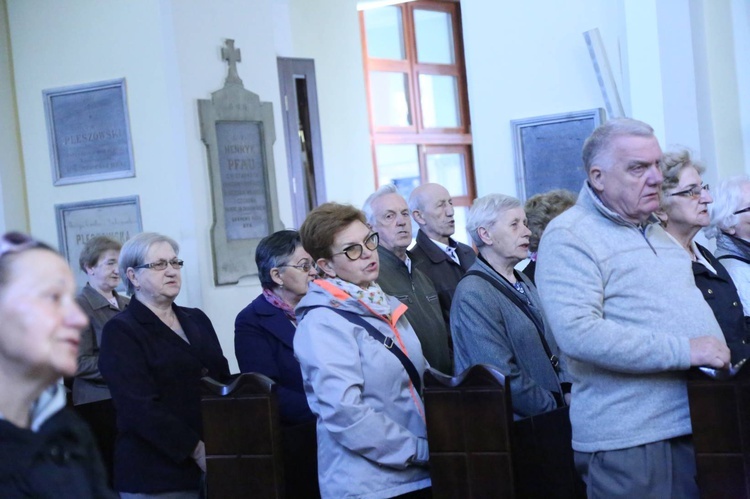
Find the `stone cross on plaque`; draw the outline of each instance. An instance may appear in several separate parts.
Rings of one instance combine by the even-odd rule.
[[[222,56],[223,60],[227,61],[229,66],[228,73],[225,84],[238,84],[242,85],[242,81],[238,75],[236,63],[241,61],[241,50],[234,48],[234,39],[227,39],[225,42],[226,47],[222,48]]]
[[[284,227],[280,222],[273,156],[275,133],[272,105],[268,102],[261,102],[258,95],[245,89],[237,71],[237,62],[241,61],[240,50],[234,47],[234,40],[228,39],[221,51],[221,58],[230,65],[223,89],[212,92],[210,100],[198,100],[201,128],[201,138],[206,145],[214,214],[211,235],[214,264],[214,280],[217,285],[234,284],[244,277],[258,275],[253,256],[258,244],[263,237]]]

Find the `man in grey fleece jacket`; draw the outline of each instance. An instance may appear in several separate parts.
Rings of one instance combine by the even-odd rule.
[[[721,369],[729,363],[730,354],[714,316],[694,283],[689,256],[670,241],[651,213],[659,207],[660,186],[663,179],[659,169],[662,152],[650,126],[632,119],[613,119],[596,129],[583,146],[583,160],[588,176],[575,206],[550,222],[541,240],[536,273],[538,290],[553,333],[574,379],[570,412],[576,465],[587,485],[588,497],[698,497],[684,369],[702,364]]]

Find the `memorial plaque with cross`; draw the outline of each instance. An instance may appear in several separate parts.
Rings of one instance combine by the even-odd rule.
[[[234,40],[227,40],[221,51],[222,59],[229,63],[224,88],[212,93],[211,100],[199,100],[199,114],[201,125],[201,137],[207,149],[213,201],[214,219],[211,234],[214,263],[214,280],[217,285],[234,284],[244,277],[258,274],[253,256],[258,243],[266,235],[283,228],[279,214],[272,149],[275,138],[272,104],[261,101],[258,95],[245,89],[237,71],[237,63],[241,61],[241,51],[234,46]]]

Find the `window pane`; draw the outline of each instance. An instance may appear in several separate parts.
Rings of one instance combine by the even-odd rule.
[[[464,155],[460,153],[446,153],[442,154],[426,154],[426,160],[428,176],[428,181],[443,185],[449,192],[453,196],[457,196],[468,195],[466,182],[465,163]]]
[[[419,78],[423,124],[424,128],[451,128],[460,126],[459,111],[457,99],[457,89],[456,78],[452,76],[440,75],[420,74]]]
[[[388,6],[385,7],[369,9],[364,11],[365,26],[368,52],[369,57],[386,59],[403,60],[405,56],[401,12],[400,7]]]
[[[370,80],[373,118],[376,126],[410,126],[412,122],[409,106],[409,98],[407,84],[407,75],[403,73],[392,72],[370,71]]]
[[[418,61],[424,63],[454,64],[454,50],[451,15],[445,12],[414,9],[414,18]]]
[[[417,145],[376,145],[376,158],[379,176],[378,181],[380,186],[392,183],[398,188],[400,193],[408,200],[409,195],[414,188],[420,184],[420,175]]]

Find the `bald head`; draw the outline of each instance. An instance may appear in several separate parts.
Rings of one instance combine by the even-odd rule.
[[[455,232],[454,212],[452,199],[447,189],[437,183],[427,183],[419,186],[412,191],[409,200],[409,206],[414,220],[425,234],[431,239],[447,244],[451,235]]]

